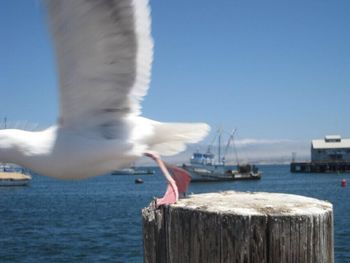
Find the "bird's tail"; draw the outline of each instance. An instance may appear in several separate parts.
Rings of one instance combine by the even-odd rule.
[[[157,123],[154,127],[154,136],[152,139],[149,150],[158,152],[160,155],[167,156],[173,155],[185,150],[186,148],[186,144],[192,143],[196,143],[202,140],[207,135],[210,130],[210,128],[207,124],[203,123]]]

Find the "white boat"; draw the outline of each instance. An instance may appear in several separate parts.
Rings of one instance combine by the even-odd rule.
[[[235,149],[237,164],[235,167],[226,165],[225,162],[225,155],[232,142],[233,145],[233,136],[236,130],[231,133],[225,149],[224,155],[221,159],[221,131],[219,137],[218,158],[216,162],[215,155],[211,151],[209,146],[206,153],[197,152],[193,154],[190,160],[190,164],[183,164],[182,167],[190,173],[192,177],[191,182],[216,181],[221,181],[242,180],[261,179],[261,173],[255,165],[245,164],[239,164],[236,150]]]
[[[24,171],[22,168],[8,164],[4,164],[0,165],[0,186],[26,186],[32,178],[30,175],[24,173]]]
[[[23,168],[17,165],[8,163],[0,163],[0,187],[3,186],[26,186],[32,178]],[[5,116],[3,125],[3,129],[7,129],[7,119]]]
[[[145,169],[147,168],[140,169],[142,168],[129,167],[131,168],[120,169],[122,170],[116,170],[111,173],[113,175],[153,175],[155,173],[154,170],[150,169],[151,168]]]
[[[197,152],[191,157],[190,164],[183,164],[182,167],[190,173],[192,178],[191,180],[192,182],[215,181],[221,181],[242,180],[261,179],[261,172],[259,172],[256,166],[248,164],[236,166],[236,169],[232,169],[232,167],[221,164],[215,164],[196,162],[202,159],[200,156],[206,156],[207,153],[204,154]]]

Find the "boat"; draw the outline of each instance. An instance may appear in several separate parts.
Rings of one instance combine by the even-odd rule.
[[[144,169],[133,167],[129,167],[131,168],[127,168],[119,170],[112,171],[111,175],[152,175],[156,172],[155,171],[149,168],[146,169],[145,167]]]
[[[26,186],[32,178],[29,174],[26,174],[23,168],[15,166],[8,164],[1,164],[0,167],[0,186]]]
[[[221,181],[244,180],[252,180],[261,179],[261,173],[256,166],[248,163],[244,164],[240,164],[238,160],[237,152],[234,146],[233,140],[236,129],[231,133],[226,146],[223,158],[221,155],[221,130],[220,132],[218,142],[218,159],[216,160],[214,155],[211,151],[211,147],[210,145],[205,153],[197,151],[191,156],[189,164],[183,164],[182,168],[189,172],[192,178],[191,181],[194,182]],[[231,144],[234,148],[236,157],[237,164],[234,166],[230,166],[226,164],[226,158],[225,156]]]
[[[190,165],[183,164],[182,167],[190,173],[191,177],[191,182],[221,181],[244,180],[252,180],[261,179],[262,174],[255,165],[248,164],[242,165],[237,166],[237,169],[233,169],[229,167],[223,166],[216,166],[218,165],[210,166],[206,165],[202,166]]]
[[[144,183],[143,179],[139,178],[138,178],[136,179],[135,180],[135,184],[143,184]]]
[[[3,186],[26,186],[32,178],[27,171],[23,168],[17,165],[8,163],[0,163],[0,187]],[[7,119],[5,116],[3,126],[2,130],[3,129],[7,129]]]

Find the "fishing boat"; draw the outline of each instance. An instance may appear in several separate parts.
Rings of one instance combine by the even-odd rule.
[[[22,168],[8,164],[1,164],[0,167],[0,186],[26,186],[32,178],[29,174],[26,174]]]
[[[152,175],[156,172],[155,171],[149,168],[146,169],[145,167],[144,169],[133,167],[129,167],[131,168],[120,169],[122,170],[116,170],[111,173],[113,175]]]
[[[236,128],[230,135],[227,143],[225,149],[223,157],[221,157],[221,131],[219,131],[218,138],[218,158],[216,159],[214,154],[211,151],[211,146],[209,146],[206,152],[202,153],[198,151],[191,156],[189,164],[183,164],[182,167],[190,173],[192,178],[191,181],[194,182],[219,181],[244,180],[252,180],[261,179],[262,174],[255,165],[248,164],[239,164],[237,152],[233,141]],[[236,157],[236,165],[231,166],[226,164],[226,158],[225,156],[228,150],[231,146],[234,148]]]

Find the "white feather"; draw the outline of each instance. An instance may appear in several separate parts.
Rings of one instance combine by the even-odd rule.
[[[48,0],[49,19],[55,43],[60,79],[61,108],[60,119],[64,127],[71,127],[83,129],[101,126],[114,121],[127,114],[140,114],[140,102],[146,93],[149,86],[153,53],[153,43],[150,33],[150,14],[147,1],[133,0],[100,0],[96,1],[78,0]]]

